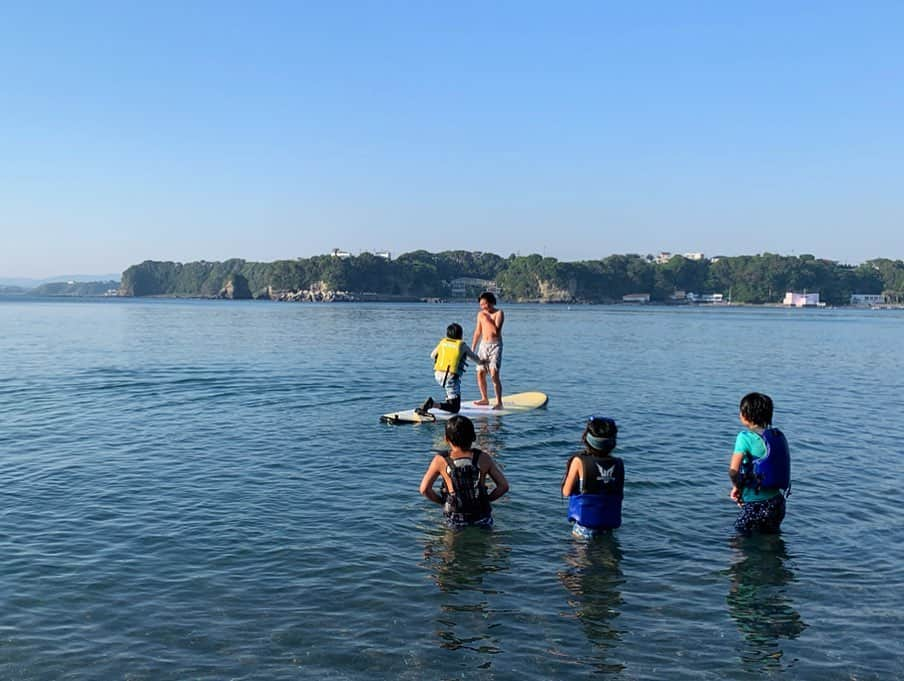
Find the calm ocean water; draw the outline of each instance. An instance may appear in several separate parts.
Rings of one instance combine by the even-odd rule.
[[[507,305],[503,378],[507,393],[541,389],[551,395],[548,410],[478,422],[479,444],[502,464],[513,490],[496,505],[496,528],[452,533],[442,528],[439,508],[418,496],[418,483],[441,436],[440,427],[379,425],[378,414],[438,395],[428,355],[449,322],[460,321],[470,338],[476,305],[331,305],[159,300],[49,301],[0,298],[0,455],[4,476],[0,522],[0,679],[523,679],[584,678],[591,673],[625,679],[904,679],[904,515],[900,507],[904,429],[904,313],[895,311],[529,306]],[[740,540],[734,536],[726,470],[738,424],[736,403],[750,389],[768,392],[792,447],[794,484],[781,537]],[[624,526],[612,536],[588,544],[571,538],[558,488],[568,455],[577,449],[585,416],[597,411],[617,418],[627,474]],[[476,395],[473,372],[467,373],[465,398]]]

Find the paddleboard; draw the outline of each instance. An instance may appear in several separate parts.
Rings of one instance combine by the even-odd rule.
[[[493,402],[489,405],[474,405],[472,401],[462,402],[459,414],[470,418],[492,416],[500,416],[521,413],[544,407],[548,401],[548,396],[541,392],[524,392],[515,394],[503,396],[503,408],[496,410],[492,409]],[[414,409],[402,410],[388,413],[379,417],[381,422],[394,424],[445,421],[455,415],[433,407],[426,415],[417,414]]]

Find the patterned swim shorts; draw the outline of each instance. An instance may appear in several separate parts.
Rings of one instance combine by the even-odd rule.
[[[487,370],[498,372],[501,366],[502,356],[502,342],[487,342],[481,341],[477,353],[481,360],[488,360]],[[478,371],[484,370],[482,366],[478,366]]]
[[[743,534],[749,534],[755,532],[772,534],[780,532],[780,525],[785,516],[786,506],[785,496],[781,493],[769,499],[757,502],[745,502],[741,508],[735,523],[736,530]]]
[[[460,397],[461,393],[461,381],[460,376],[453,374],[449,374],[446,372],[435,371],[435,379],[438,384],[444,388],[446,400],[451,400]]]

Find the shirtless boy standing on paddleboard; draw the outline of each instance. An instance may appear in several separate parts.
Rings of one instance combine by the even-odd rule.
[[[492,292],[484,292],[479,297],[480,312],[478,312],[471,347],[476,349],[477,355],[487,363],[477,366],[477,380],[481,398],[473,403],[477,405],[488,405],[486,374],[489,371],[493,384],[496,400],[493,409],[502,409],[502,390],[500,374],[502,355],[502,329],[504,321],[504,312],[496,307],[496,298]]]

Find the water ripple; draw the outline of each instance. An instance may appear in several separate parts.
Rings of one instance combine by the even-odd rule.
[[[593,673],[628,679],[900,678],[904,533],[895,502],[904,427],[895,417],[904,365],[891,351],[904,341],[900,317],[829,311],[823,315],[772,310],[643,310],[520,306],[510,309],[504,381],[511,390],[547,389],[549,408],[521,417],[477,421],[479,443],[505,471],[513,490],[495,506],[496,528],[452,533],[442,527],[440,509],[417,496],[417,485],[443,433],[437,426],[407,428],[378,425],[375,415],[437,393],[426,358],[449,319],[472,320],[473,306],[289,306],[182,301],[44,304],[0,303],[0,328],[18,329],[0,338],[0,448],[5,474],[0,521],[0,595],[0,677],[23,679],[107,678],[158,679],[582,678]],[[790,435],[795,483],[781,537],[740,539],[731,530],[737,507],[728,499],[727,463],[737,429],[737,399],[755,387],[776,397],[776,422]],[[617,418],[627,473],[624,527],[593,543],[571,539],[559,488],[568,458],[578,447],[585,417],[599,411]],[[476,392],[471,371],[464,382],[466,400]]]

